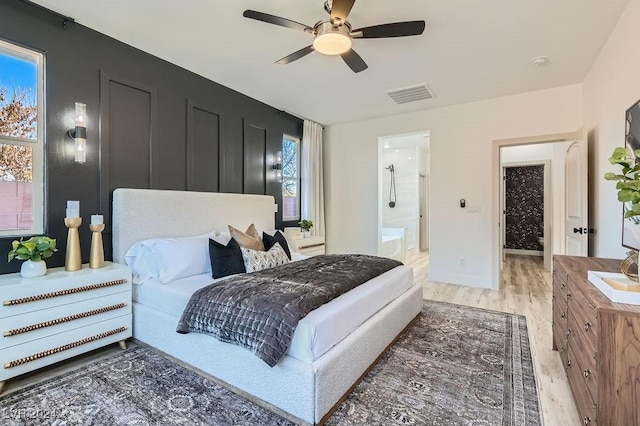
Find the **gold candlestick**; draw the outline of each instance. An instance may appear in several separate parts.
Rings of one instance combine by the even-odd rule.
[[[90,224],[89,227],[92,232],[92,238],[91,243],[90,254],[89,267],[95,269],[100,268],[104,266],[104,254],[102,236],[102,232],[105,228],[105,224]]]
[[[82,222],[82,218],[65,218],[64,223],[68,228],[67,245],[66,249],[65,266],[65,271],[76,271],[82,269],[82,262],[80,244],[78,229]]]

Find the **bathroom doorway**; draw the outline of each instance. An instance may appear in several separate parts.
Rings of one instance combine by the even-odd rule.
[[[552,240],[551,236],[553,207],[552,202],[551,169],[551,160],[509,163],[503,161],[503,211],[503,255],[510,254],[543,257],[544,269],[551,270]]]
[[[429,244],[429,133],[427,131],[417,133],[380,137],[378,154],[378,255],[403,260],[411,255],[428,250]]]

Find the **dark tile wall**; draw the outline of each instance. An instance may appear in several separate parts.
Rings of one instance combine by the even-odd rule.
[[[536,250],[540,251],[544,248],[539,244],[538,238],[544,236],[544,166],[538,166],[506,167],[505,198],[505,208],[506,212],[505,225],[506,236],[505,241],[506,249]]]
[[[45,102],[45,234],[58,239],[60,251],[47,261],[50,267],[63,265],[66,236],[63,220],[66,200],[80,200],[84,224],[92,213],[103,213],[108,220],[112,190],[118,186],[183,190],[188,189],[240,193],[245,192],[271,194],[281,205],[281,185],[270,178],[268,159],[281,149],[282,134],[302,137],[302,120],[158,58],[76,23],[69,22],[65,28],[59,16],[18,0],[1,0],[0,5],[0,38],[44,53],[46,78]],[[69,155],[67,133],[72,126],[74,102],[86,102],[88,122],[87,135],[88,152],[86,165],[76,164]],[[12,238],[1,238],[0,243],[0,273],[19,271],[20,261],[5,262]],[[81,234],[83,261],[88,262],[90,231],[83,228]],[[109,220],[104,236],[106,258],[112,256]],[[281,212],[276,217],[276,225],[281,225]]]

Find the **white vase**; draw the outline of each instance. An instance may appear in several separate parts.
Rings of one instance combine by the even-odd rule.
[[[42,260],[36,261],[27,260],[22,264],[20,272],[21,276],[25,278],[30,278],[42,276],[46,274],[47,268],[45,261]]]
[[[310,238],[311,235],[310,231],[303,231],[303,237],[306,238]]]

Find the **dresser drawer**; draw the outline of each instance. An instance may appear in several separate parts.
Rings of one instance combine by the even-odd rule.
[[[597,424],[597,406],[593,400],[585,387],[583,378],[573,351],[570,345],[568,351],[568,362],[569,366],[566,367],[567,374],[569,382],[578,410],[579,417],[585,425],[593,425]]]
[[[598,326],[597,311],[593,305],[586,299],[581,291],[570,289],[568,305],[568,310],[575,319],[576,323],[573,328],[580,329],[592,351],[595,352],[597,347],[598,331]]]
[[[568,345],[574,357],[572,368],[579,371],[580,375],[583,377],[584,385],[593,401],[598,401],[597,386],[597,373],[595,353],[584,340],[584,336],[579,327],[573,315],[569,315],[569,326],[572,332],[569,338]]]
[[[85,274],[83,281],[78,281],[77,277],[47,281],[36,281],[22,285],[0,288],[1,294],[0,318],[45,309],[56,306],[79,302],[83,300],[105,296],[111,294],[131,291],[131,284],[129,276],[121,271],[112,271],[117,273],[102,275]]]
[[[100,347],[104,345],[126,339],[132,335],[131,325],[132,317],[130,313],[119,317],[91,324],[85,327],[74,329],[39,339],[20,345],[7,348],[0,350],[0,380],[4,380]]]
[[[30,312],[10,317],[0,318],[0,349],[20,344],[37,339],[111,318],[117,317],[131,313],[131,292],[122,292],[103,297],[85,300],[80,303],[73,303],[41,310],[37,312]]]

